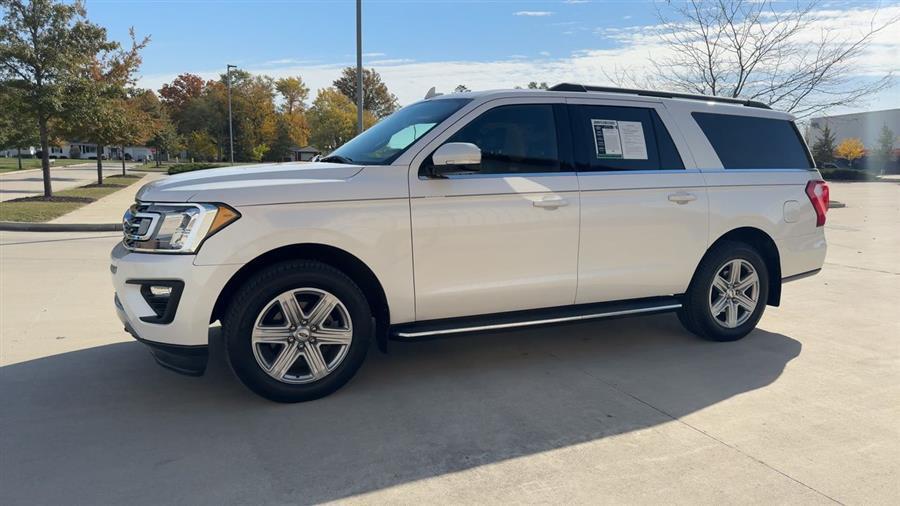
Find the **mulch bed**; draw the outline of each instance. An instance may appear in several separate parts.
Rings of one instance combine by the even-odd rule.
[[[47,202],[73,202],[88,203],[93,202],[97,199],[86,197],[55,196],[52,197],[36,196],[24,197],[9,200],[5,202],[30,202],[34,201]]]
[[[105,183],[103,184],[93,183],[79,187],[80,188],[122,188],[128,185],[120,184]],[[120,177],[122,176],[117,176]]]

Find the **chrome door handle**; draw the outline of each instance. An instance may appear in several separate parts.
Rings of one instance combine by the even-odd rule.
[[[689,193],[683,192],[668,194],[668,200],[675,203],[680,204],[685,204],[689,202],[693,201],[697,199],[696,195]]]
[[[546,196],[536,200],[532,201],[534,207],[544,208],[550,210],[554,209],[568,205],[568,201],[561,197],[557,196]]]

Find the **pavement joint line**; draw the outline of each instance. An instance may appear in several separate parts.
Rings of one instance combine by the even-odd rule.
[[[887,271],[885,270],[868,268],[832,262],[827,262],[826,260],[825,264],[830,265],[859,270],[895,275],[900,275],[900,272]]]
[[[784,472],[779,469],[733,445],[726,442],[687,422],[680,418],[675,416],[660,408],[621,388],[616,384],[602,377],[596,375],[582,368],[577,368],[583,373],[603,383],[610,388],[622,394],[627,396],[670,419],[724,446],[733,450],[743,456],[752,460],[765,467],[815,493],[837,504],[844,505],[844,503]],[[550,355],[557,359],[561,358],[551,352]]]
[[[86,237],[77,237],[61,239],[54,239],[31,241],[7,242],[0,242],[0,247],[6,246],[34,244],[39,243],[60,242],[81,240],[85,240],[109,238],[120,237],[122,234],[110,234],[108,235],[94,235]]]

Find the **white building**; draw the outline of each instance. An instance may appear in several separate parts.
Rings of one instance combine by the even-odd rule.
[[[823,129],[828,125],[838,144],[848,138],[859,138],[868,150],[876,148],[883,126],[887,126],[895,135],[894,149],[900,148],[900,109],[891,109],[887,110],[876,111],[811,118],[806,134],[807,143],[811,146],[820,138]]]
[[[88,160],[95,160],[97,156],[97,145],[93,143],[88,143],[77,141],[65,141],[49,148],[49,158],[56,159],[78,158]],[[154,159],[155,149],[143,146],[125,146],[124,151],[125,160],[145,161]],[[105,159],[121,159],[123,149],[119,147],[105,147],[102,153]],[[41,151],[39,147],[30,146],[21,150],[21,157],[35,157]],[[18,149],[0,150],[0,157],[19,157]]]

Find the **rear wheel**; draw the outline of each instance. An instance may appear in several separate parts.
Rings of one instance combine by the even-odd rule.
[[[716,341],[733,341],[742,338],[755,328],[765,309],[769,285],[768,271],[762,257],[750,246],[737,242],[726,241],[717,245],[702,261],[683,300],[683,306],[678,315],[680,320],[687,330],[703,338]]]
[[[312,261],[292,261],[279,264],[260,272],[238,290],[225,317],[223,324],[229,362],[239,379],[248,387],[259,395],[278,402],[299,402],[323,397],[343,386],[357,371],[366,355],[373,331],[371,311],[362,292],[350,278],[328,265]]]

